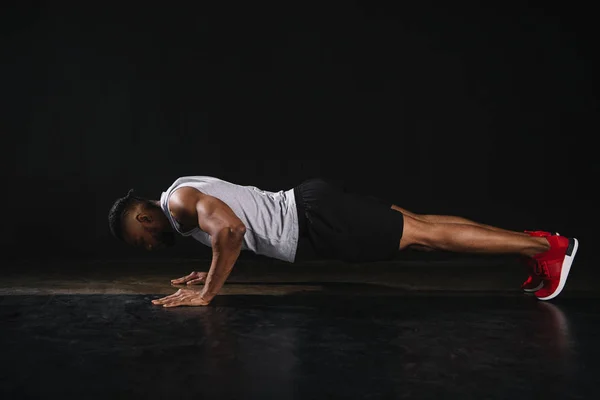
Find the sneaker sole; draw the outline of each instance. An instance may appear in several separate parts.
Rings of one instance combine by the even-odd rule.
[[[560,294],[564,287],[567,279],[575,256],[578,249],[578,240],[574,238],[569,238],[569,245],[566,251],[565,259],[563,261],[560,279],[559,284],[557,288],[554,293],[549,296],[543,297],[538,297],[539,300],[549,300],[554,298]]]

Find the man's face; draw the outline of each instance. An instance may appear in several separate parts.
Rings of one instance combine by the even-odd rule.
[[[123,225],[125,242],[133,246],[150,251],[171,247],[175,244],[175,234],[167,218],[162,211],[157,207],[144,206],[140,205],[129,211],[124,217]]]

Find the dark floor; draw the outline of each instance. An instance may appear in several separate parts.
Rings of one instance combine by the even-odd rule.
[[[111,264],[68,265],[16,265],[12,270],[6,269],[0,285],[1,354],[0,395],[2,399],[40,398],[249,399],[399,399],[403,398],[514,399],[593,399],[599,374],[600,296],[583,283],[586,274],[575,275],[561,296],[552,302],[542,302],[518,292],[522,271],[511,266],[484,265],[379,265],[361,270],[360,266],[347,267],[348,275],[331,265],[295,267],[241,265],[224,291],[207,307],[161,308],[150,301],[174,290],[167,280],[186,274],[193,264],[177,263],[173,265]]]

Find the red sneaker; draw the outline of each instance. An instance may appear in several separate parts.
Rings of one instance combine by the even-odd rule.
[[[546,237],[550,245],[550,249],[545,252],[533,256],[533,259],[537,261],[536,273],[541,276],[544,282],[544,287],[534,293],[539,300],[549,300],[558,296],[563,289],[567,280],[574,258],[578,249],[578,240],[574,238],[569,238],[562,236],[555,235]]]
[[[537,265],[536,260],[530,257],[523,257],[523,260],[526,264],[529,275],[527,279],[522,283],[521,288],[523,291],[531,293],[535,292],[539,290],[544,286],[544,282],[541,276],[535,273],[535,269]],[[551,232],[539,231],[524,231],[531,236],[538,237],[545,237],[552,236]]]

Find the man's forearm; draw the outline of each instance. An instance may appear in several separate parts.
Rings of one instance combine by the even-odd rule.
[[[213,252],[211,265],[201,294],[205,300],[210,301],[221,289],[231,272],[235,263],[239,256],[241,251],[244,233],[238,231],[234,231],[230,229],[224,229],[212,238],[212,246]]]

